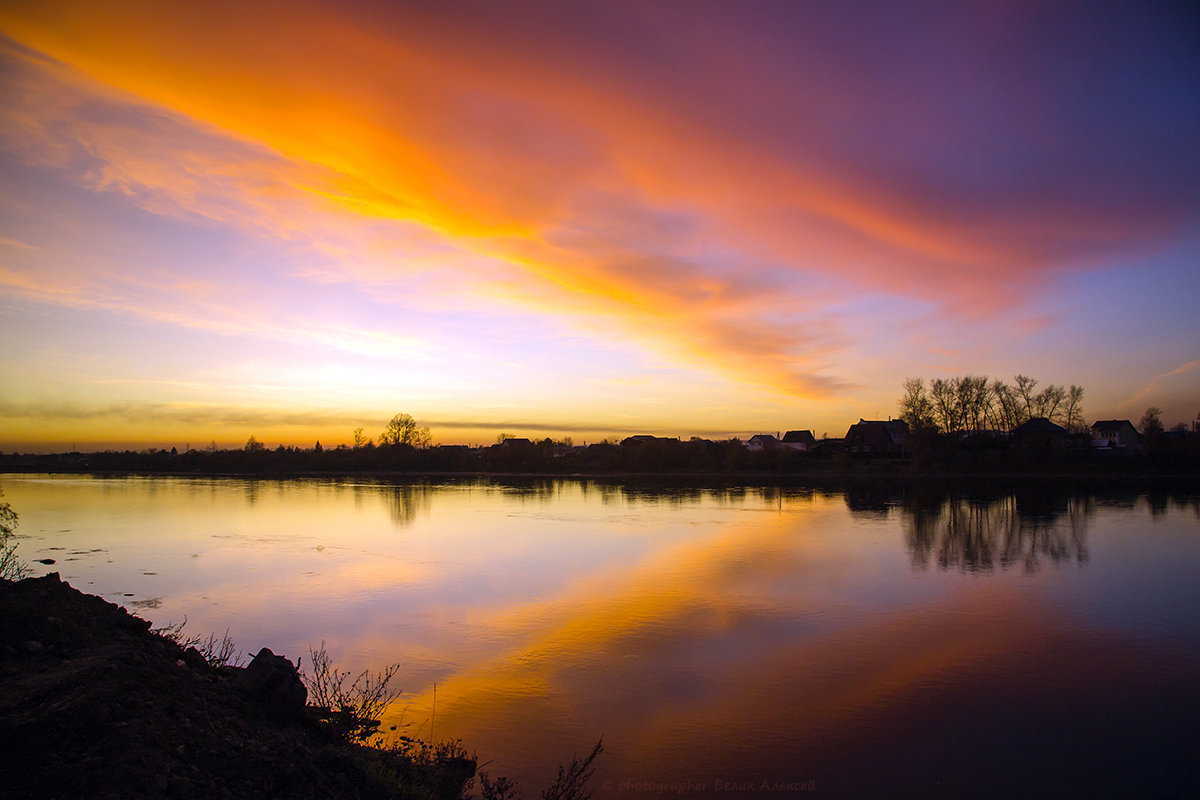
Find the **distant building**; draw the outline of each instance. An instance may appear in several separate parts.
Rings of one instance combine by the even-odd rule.
[[[511,437],[503,440],[498,446],[504,450],[521,449],[532,448],[533,444],[531,440],[527,438],[517,437]]]
[[[641,434],[627,437],[620,442],[621,447],[625,447],[659,442],[664,443],[679,443],[678,437],[660,437],[652,435]]]
[[[826,437],[816,441],[807,451],[814,457],[821,458],[830,458],[844,451],[844,440],[840,438],[830,438]]]
[[[658,438],[652,435],[640,434],[642,435],[634,435],[627,437],[620,442],[620,446],[625,447],[633,445],[642,444],[656,441]]]
[[[666,445],[671,444],[675,445],[679,444],[679,437],[654,437],[647,433],[640,433],[620,440],[620,446],[625,447],[646,447],[652,445]]]
[[[780,442],[785,446],[797,450],[806,451],[815,445],[816,441],[814,436],[810,430],[787,431]]]
[[[1013,444],[1017,449],[1027,451],[1047,451],[1064,449],[1067,445],[1068,433],[1066,429],[1045,418],[1035,417],[1013,429],[1012,436]]]
[[[754,451],[772,450],[780,446],[780,442],[774,435],[768,434],[758,434],[751,437],[747,443],[747,449]]]
[[[852,454],[899,455],[903,454],[909,426],[902,420],[891,420],[885,421],[875,420],[869,421],[860,418],[860,422],[853,425],[849,428],[843,440],[845,450]]]
[[[1097,421],[1090,427],[1092,446],[1097,447],[1141,449],[1141,436],[1131,422],[1127,420],[1115,420]]]

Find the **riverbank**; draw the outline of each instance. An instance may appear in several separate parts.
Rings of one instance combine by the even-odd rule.
[[[404,483],[474,481],[483,480],[516,484],[540,481],[568,480],[639,486],[740,487],[750,486],[837,489],[849,486],[925,485],[946,486],[1045,484],[1071,488],[1103,487],[1145,490],[1163,487],[1200,487],[1200,470],[1162,469],[1081,469],[1075,468],[1009,469],[908,469],[884,462],[858,468],[830,467],[791,472],[645,471],[575,472],[529,471],[347,470],[231,470],[198,472],[173,470],[74,468],[45,463],[29,464],[24,468],[0,469],[0,475],[84,475],[101,478],[170,478],[260,480],[361,480]]]
[[[940,480],[948,478],[1087,478],[1141,480],[1200,476],[1200,434],[1164,441],[1145,451],[1113,450],[1088,446],[1034,449],[1011,446],[958,446],[952,443],[911,453],[858,453],[829,446],[808,452],[779,447],[754,451],[739,442],[683,442],[666,440],[569,448],[528,444],[523,446],[476,448],[442,446],[420,449],[402,446],[327,449],[282,447],[272,450],[166,450],[79,452],[45,454],[0,453],[0,473],[128,474],[203,477],[229,476],[274,478],[295,477],[474,477],[573,478],[632,480],[664,478],[737,482],[869,480]]]
[[[358,798],[362,800],[459,797],[475,766],[466,758],[422,765],[391,752],[335,740],[322,730],[306,710],[281,707],[273,690],[281,679],[253,680],[249,668],[211,666],[195,648],[185,648],[150,629],[150,623],[101,598],[79,592],[54,574],[0,584],[0,759],[4,796],[36,798]]]

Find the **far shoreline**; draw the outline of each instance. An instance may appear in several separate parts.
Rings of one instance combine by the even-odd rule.
[[[431,470],[352,470],[192,471],[63,469],[27,469],[0,466],[0,475],[86,476],[104,478],[175,478],[253,480],[336,480],[359,479],[402,482],[470,480],[521,481],[540,480],[592,481],[641,485],[660,483],[702,486],[814,486],[849,484],[917,484],[966,485],[983,483],[1047,483],[1129,486],[1135,488],[1151,485],[1191,483],[1200,491],[1200,472],[1193,471],[1044,469],[1040,470],[965,470],[857,469],[834,468],[795,472],[692,472],[678,471],[560,472],[538,471],[522,472]]]

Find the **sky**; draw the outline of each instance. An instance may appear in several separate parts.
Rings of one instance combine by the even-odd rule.
[[[269,445],[349,442],[356,426],[376,435],[395,412],[411,413],[441,444],[491,443],[499,433],[591,441],[637,433],[723,438],[804,428],[838,437],[857,419],[894,416],[905,378],[979,374],[1085,387],[1084,417],[1133,419],[1154,404],[1168,425],[1197,418],[1200,399],[1200,17],[1190,3],[936,2],[308,2],[37,2],[0,5],[0,450],[239,446],[251,435]]]

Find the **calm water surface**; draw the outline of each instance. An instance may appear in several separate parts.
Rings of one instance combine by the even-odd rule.
[[[353,670],[399,662],[405,696],[389,721],[412,736],[463,739],[495,773],[517,778],[532,798],[551,778],[556,765],[604,736],[605,750],[593,781],[599,797],[983,796],[1198,796],[1200,767],[1200,495],[1004,490],[985,492],[638,489],[588,481],[393,483],[361,481],[270,481],[4,476],[0,486],[21,517],[19,553],[27,560],[51,557],[63,578],[161,624],[186,618],[191,633],[228,632],[248,651],[266,645],[295,659],[323,640],[336,661]]]

